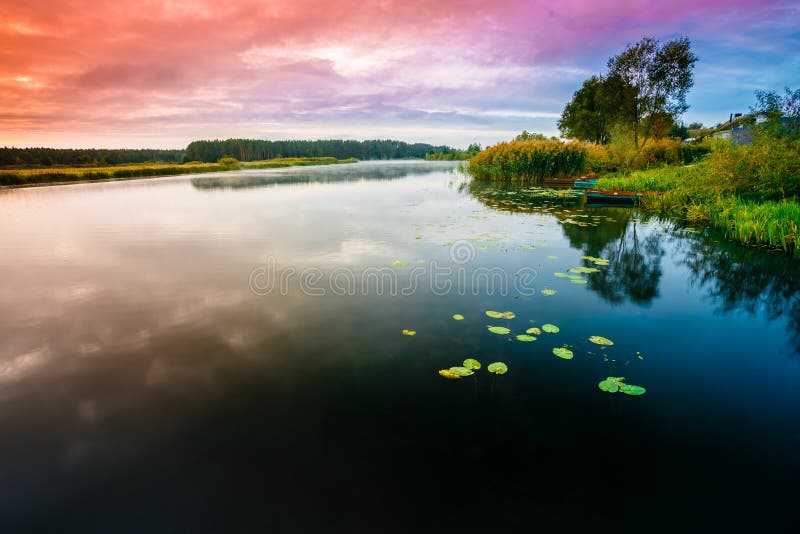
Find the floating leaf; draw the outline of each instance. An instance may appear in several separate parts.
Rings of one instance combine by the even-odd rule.
[[[503,318],[503,313],[497,311],[489,310],[485,312],[486,315],[492,318],[497,318],[495,319]]]
[[[508,311],[506,311],[501,314],[502,318],[507,319],[514,319],[516,316],[514,312]]]
[[[543,326],[542,324],[542,329],[544,332],[551,333],[557,333],[561,330],[556,325],[550,324],[544,324]]]
[[[454,366],[456,367],[451,367],[449,370],[450,372],[463,377],[464,376],[469,376],[473,374],[475,372],[470,368],[466,367],[462,367]]]
[[[409,266],[409,262],[398,260],[396,260],[392,262],[392,265],[396,267],[405,267]]]
[[[492,373],[499,375],[505,374],[508,370],[507,365],[501,362],[495,362],[488,365],[487,370]]]
[[[586,280],[581,278],[582,279],[571,279],[570,282],[574,284],[586,284],[587,282]]]
[[[637,385],[623,384],[620,389],[620,391],[626,394],[634,396],[642,395],[646,392],[645,388]]]
[[[548,254],[547,259],[553,260],[558,259],[558,257],[553,255],[549,255]]]
[[[572,359],[574,355],[572,351],[564,347],[552,348],[552,352],[557,356],[563,359]]]
[[[532,250],[536,247],[533,246],[524,244],[519,246],[521,246],[521,248]]]
[[[555,277],[564,278],[570,278],[570,275],[566,273],[561,272],[557,272],[553,274]]]
[[[540,291],[542,292],[541,293],[546,296],[551,296],[556,294],[557,293],[556,290],[548,289],[544,289]]]
[[[604,337],[600,336],[591,336],[587,339],[593,343],[600,345],[610,346],[615,344],[614,343],[614,342]]]
[[[496,334],[505,335],[510,333],[510,329],[500,326],[489,326],[487,327],[489,331]]]
[[[606,379],[598,383],[598,388],[602,391],[610,393],[616,393],[620,391],[626,394],[634,396],[642,395],[646,392],[646,388],[636,385],[628,384],[624,383],[625,377],[607,377]]]
[[[527,335],[528,334],[534,334],[538,335],[542,333],[542,330],[536,327],[533,327],[526,330]]]
[[[451,317],[455,320],[459,321],[464,320],[464,316],[460,314],[455,314]]]
[[[458,379],[462,378],[461,376],[455,373],[454,373],[448,369],[443,369],[438,371],[439,374],[443,377],[449,379]]]
[[[475,359],[471,358],[469,358],[463,361],[463,367],[474,370],[477,370],[481,368],[481,366],[480,362]]]
[[[403,329],[402,332],[402,334],[408,336],[412,336],[416,335],[416,331],[407,329]]]
[[[531,342],[536,340],[537,338],[533,336],[524,334],[516,335],[516,339],[519,341],[526,342]]]

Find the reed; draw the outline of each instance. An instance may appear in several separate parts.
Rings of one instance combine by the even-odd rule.
[[[540,182],[547,178],[553,178],[577,176],[586,170],[587,154],[586,146],[582,143],[565,143],[558,141],[517,141],[501,143],[483,150],[470,160],[467,168],[469,173],[478,180],[521,182]]]

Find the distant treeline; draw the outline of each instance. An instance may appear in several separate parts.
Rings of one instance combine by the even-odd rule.
[[[178,163],[183,160],[185,150],[142,149],[72,149],[36,148],[24,148],[2,147],[0,151],[0,166],[41,166],[64,165],[112,165],[132,163],[159,162]]]
[[[185,153],[185,161],[217,162],[222,157],[233,157],[241,161],[250,161],[292,157],[331,157],[339,159],[356,158],[360,160],[424,158],[427,153],[452,151],[451,147],[417,143],[412,144],[394,140],[377,140],[355,141],[351,140],[275,141],[248,139],[229,139],[227,140],[195,141],[189,144]]]

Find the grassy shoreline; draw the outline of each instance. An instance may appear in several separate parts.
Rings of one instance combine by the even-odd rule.
[[[313,158],[282,158],[270,160],[237,163],[230,165],[215,163],[205,163],[193,162],[181,164],[161,164],[157,163],[120,165],[99,167],[76,166],[12,169],[0,169],[0,188],[13,188],[50,185],[63,185],[80,183],[148,178],[215,172],[221,172],[244,169],[261,169],[353,163],[359,161],[354,158],[342,160],[325,157]]]
[[[660,191],[664,194],[643,197],[638,205],[640,209],[656,215],[680,219],[696,225],[708,225],[721,231],[726,239],[750,246],[763,246],[780,250],[800,260],[800,248],[797,243],[800,232],[800,205],[796,197],[782,198],[760,198],[738,194],[733,189],[719,186],[715,179],[716,170],[713,159],[689,166],[661,168],[634,172],[627,175],[613,174],[600,177],[596,187],[602,189],[637,192],[648,191]]]

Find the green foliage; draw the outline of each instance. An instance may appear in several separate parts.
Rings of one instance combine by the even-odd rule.
[[[523,132],[515,137],[513,141],[531,141],[536,140],[543,141],[548,140],[548,137],[543,134],[539,133],[533,133],[526,131],[528,130],[523,130]]]
[[[558,141],[516,141],[508,143],[502,143],[485,149],[470,160],[467,171],[478,180],[510,181],[540,181],[545,178],[577,176],[586,169],[587,151],[583,143],[565,143]]]
[[[236,158],[230,157],[222,157],[216,162],[220,165],[224,167],[229,167],[233,168],[234,167],[239,168],[239,162]]]
[[[313,141],[295,140],[274,141],[250,139],[229,139],[225,140],[208,140],[194,141],[187,146],[185,156],[186,160],[198,160],[206,162],[214,162],[225,156],[232,156],[243,162],[281,158],[304,158],[331,157],[339,159],[356,158],[360,160],[420,158],[431,152],[447,152],[453,150],[449,147],[418,143],[411,144],[393,140],[369,140],[365,141],[345,140],[317,140]]]
[[[161,162],[166,163],[179,163],[184,161],[184,150],[138,149],[69,149],[0,147],[0,166],[17,166],[24,167],[61,165],[78,166],[103,166],[124,164]]]
[[[595,76],[585,81],[564,109],[559,125],[562,134],[570,138],[606,144],[613,139],[615,128],[624,130],[631,137],[632,149],[636,153],[649,139],[667,136],[675,125],[675,119],[687,109],[686,96],[693,83],[692,71],[697,58],[692,52],[689,40],[683,37],[660,45],[657,40],[647,37],[629,46],[620,54],[609,59],[607,73],[603,76]]]

